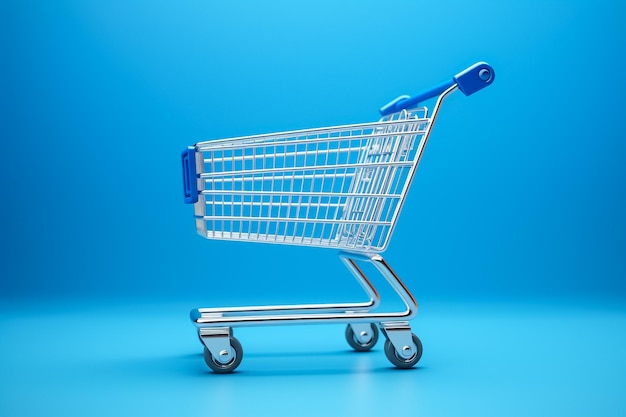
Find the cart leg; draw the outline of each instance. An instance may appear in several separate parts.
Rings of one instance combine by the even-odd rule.
[[[422,348],[419,339],[412,332],[408,321],[416,315],[418,306],[416,301],[406,286],[383,258],[379,255],[368,255],[348,253],[340,253],[340,257],[352,274],[364,287],[369,286],[374,287],[364,272],[358,265],[357,261],[370,263],[386,280],[406,305],[407,310],[399,316],[379,318],[380,327],[387,340],[385,347],[385,352],[390,361],[395,365],[401,368],[413,367],[421,357]],[[375,344],[378,338],[378,332],[376,326],[372,323],[357,322],[349,324],[346,330],[346,338],[349,344],[357,351],[366,351],[371,349]]]
[[[386,320],[382,317],[392,317],[397,319],[401,319],[407,322],[415,317],[418,309],[418,305],[414,297],[399,277],[391,268],[387,262],[378,254],[374,255],[360,254],[343,252],[338,255],[357,280],[364,288],[371,287],[375,293],[378,301],[380,301],[380,297],[378,293],[374,288],[371,282],[361,268],[360,269],[356,261],[371,263],[375,268],[381,274],[402,300],[406,306],[406,311],[398,314],[380,314],[381,322]]]
[[[361,268],[359,268],[356,261],[367,262],[371,263],[386,280],[405,303],[407,310],[399,316],[391,317],[379,317],[379,327],[386,338],[385,347],[385,354],[392,364],[400,368],[411,368],[421,359],[422,351],[422,344],[418,337],[412,331],[408,321],[415,317],[418,307],[415,299],[406,286],[383,258],[379,255],[364,255],[348,253],[341,253],[340,256],[348,268],[359,282],[371,284]],[[367,332],[368,323],[351,323],[346,331],[346,337],[350,345],[358,351],[368,350],[368,348],[360,348],[359,336],[367,339],[367,335],[360,332]],[[350,335],[355,340],[350,340]]]

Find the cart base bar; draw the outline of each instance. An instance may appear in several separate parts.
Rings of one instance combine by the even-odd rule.
[[[366,302],[360,303],[326,304],[312,304],[273,306],[230,307],[222,308],[203,308],[193,309],[190,314],[191,321],[199,328],[224,327],[234,327],[289,324],[334,323],[366,323],[396,321],[409,321],[416,316],[418,307],[417,303],[405,285],[380,255],[372,255],[341,252],[339,256],[346,266],[361,285],[370,299]],[[379,313],[369,311],[376,309],[380,303],[380,296],[368,277],[358,265],[356,261],[372,263],[402,300],[407,308],[403,311]]]
[[[418,305],[411,293],[385,260],[379,254],[363,254],[340,252],[340,259],[360,284],[369,298],[367,302],[355,303],[283,305],[216,308],[198,308],[191,311],[190,316],[192,322],[198,329],[198,335],[205,348],[205,359],[210,368],[219,373],[231,372],[239,363],[243,354],[240,343],[233,336],[232,327],[272,325],[339,323],[347,323],[346,336],[349,344],[357,351],[369,350],[376,343],[379,328],[386,338],[385,353],[390,361],[395,365],[402,368],[411,367],[420,359],[422,350],[421,342],[412,332],[409,323],[417,314]],[[380,303],[380,295],[369,278],[359,266],[358,262],[370,263],[382,275],[398,295],[406,307],[404,311],[388,312],[374,312]]]

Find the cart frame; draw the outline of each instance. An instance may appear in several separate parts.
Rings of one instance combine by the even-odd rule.
[[[204,160],[203,152],[208,144],[213,148],[220,146],[227,150],[230,144],[269,138],[279,135],[296,137],[316,130],[298,131],[197,143],[182,152],[185,202],[194,205],[198,232],[205,237],[324,247],[339,249],[339,258],[364,290],[368,300],[363,302],[214,308],[198,308],[191,311],[190,318],[204,347],[205,362],[215,373],[229,373],[238,367],[243,356],[241,345],[232,332],[233,327],[298,324],[346,323],[346,340],[357,351],[367,351],[376,344],[379,328],[385,337],[385,354],[392,364],[400,368],[410,368],[420,360],[422,353],[421,341],[412,331],[409,323],[417,314],[418,304],[407,287],[380,254],[386,249],[443,101],[449,94],[458,89],[467,96],[491,84],[495,78],[494,68],[483,62],[479,62],[456,75],[452,80],[413,97],[400,96],[380,109],[383,119],[377,123],[337,126],[332,129],[352,130],[415,121],[406,119],[406,112],[431,99],[437,98],[429,118],[427,108],[420,108],[425,117],[417,121],[426,123],[421,131],[411,130],[408,134],[421,136],[412,157],[404,163],[407,171],[396,200],[384,214],[388,221],[384,230],[371,225],[368,233],[359,233],[367,238],[355,238],[357,232],[342,240],[332,235],[340,233],[339,229],[321,234],[281,240],[275,234],[249,233],[252,229],[234,231],[230,229],[211,234],[207,227],[207,222],[235,218],[230,216],[207,215],[207,202],[203,196],[220,194],[220,190],[206,190],[204,185],[208,174],[203,172]],[[358,263],[369,263],[388,283],[405,305],[405,310],[392,312],[378,312],[381,296]],[[349,223],[344,212],[342,219],[335,219],[336,223]],[[364,193],[372,198],[381,197],[381,190],[374,194]],[[309,217],[300,222],[318,221]],[[359,218],[359,224],[370,224]],[[342,200],[342,204],[351,204],[346,200]]]

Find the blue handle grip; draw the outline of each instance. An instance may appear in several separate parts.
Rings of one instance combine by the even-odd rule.
[[[460,73],[454,76],[452,80],[430,89],[422,93],[412,97],[408,96],[400,96],[380,109],[381,115],[385,116],[409,108],[415,107],[419,103],[440,95],[449,88],[455,85],[466,95],[468,96],[490,85],[495,80],[495,72],[489,64],[483,62],[479,62],[466,69]]]
[[[184,201],[187,204],[192,204],[198,202],[197,176],[196,169],[196,154],[195,147],[190,146],[181,153],[183,173]]]
[[[495,80],[495,71],[490,65],[484,62],[479,62],[464,70],[453,78],[461,91],[467,96],[468,96],[490,85]]]

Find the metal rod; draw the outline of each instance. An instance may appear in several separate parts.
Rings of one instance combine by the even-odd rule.
[[[309,304],[282,306],[256,307],[233,307],[221,309],[197,309],[191,311],[191,319],[198,328],[219,327],[234,327],[268,325],[280,325],[304,323],[363,323],[407,321],[415,317],[418,307],[415,299],[404,284],[380,255],[361,254],[342,252],[340,258],[371,298],[368,303],[355,303],[362,306],[353,310],[354,303],[330,304]],[[380,296],[365,273],[358,267],[357,262],[370,262],[386,280],[402,300],[406,307],[405,311],[378,313],[363,310],[368,308],[375,309],[380,301]],[[238,313],[259,313],[254,315],[238,315]],[[304,313],[295,313],[302,310]]]
[[[333,133],[338,133],[346,131],[353,131],[370,129],[389,126],[403,126],[407,124],[413,124],[417,125],[429,121],[426,119],[417,118],[406,120],[389,120],[356,124],[341,125],[322,128],[306,129],[265,134],[245,136],[234,138],[212,140],[199,142],[195,144],[196,150],[200,152],[211,151],[230,150],[239,147],[250,148],[248,147],[267,146],[269,144],[263,140],[267,139],[271,139],[271,146],[283,146],[294,145],[296,142],[279,142],[279,140],[289,138],[298,138],[300,143],[310,143],[314,141],[321,141],[326,142],[330,140],[352,140],[356,138],[367,138],[373,136],[369,134],[344,136],[329,136]],[[375,135],[385,136],[386,134],[380,133]],[[319,136],[329,135],[326,137]]]

